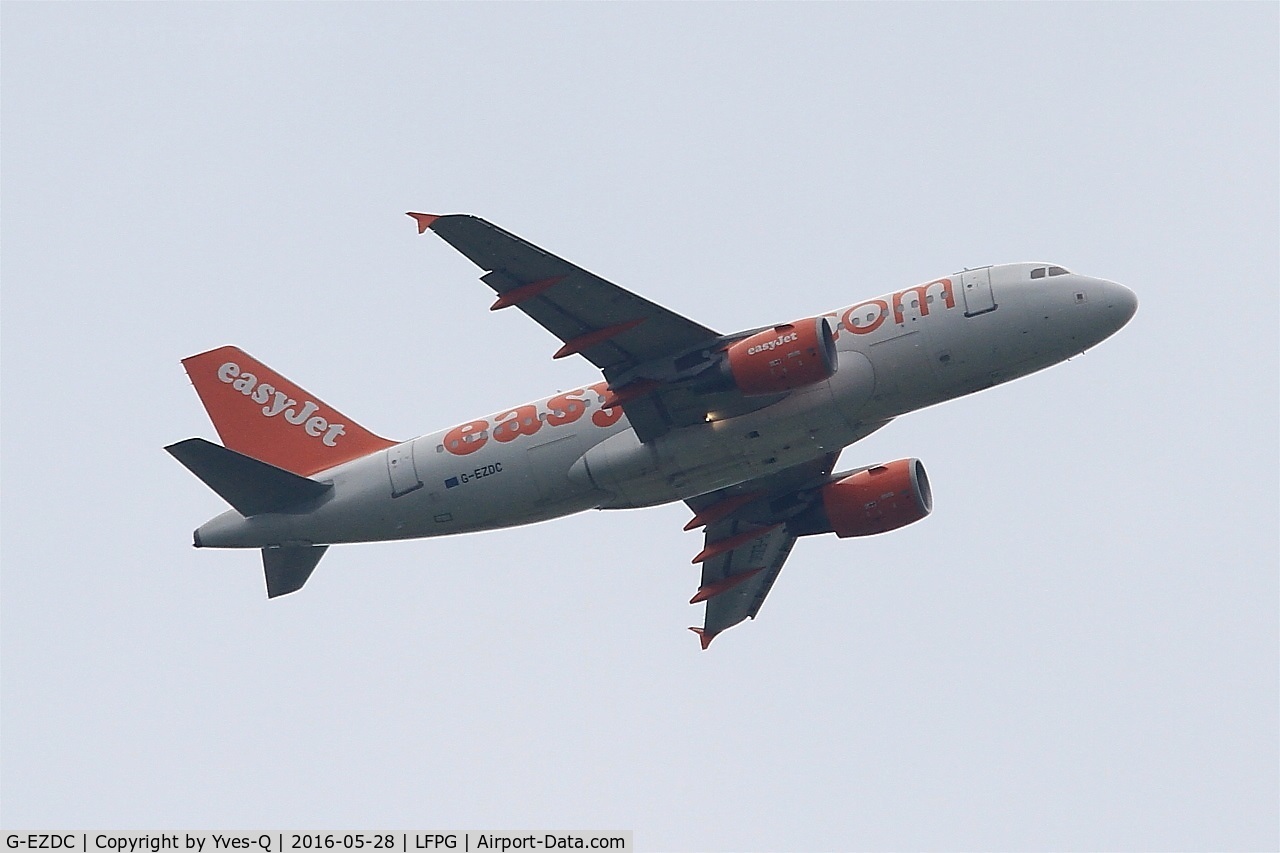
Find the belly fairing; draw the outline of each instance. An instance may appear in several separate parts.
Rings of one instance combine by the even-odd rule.
[[[870,430],[860,416],[872,394],[874,379],[870,362],[860,352],[840,352],[838,370],[829,380],[798,390],[774,405],[740,416],[677,429],[643,445],[631,429],[612,436],[588,450],[573,466],[568,477],[585,488],[593,487],[612,496],[601,505],[607,508],[647,506],[678,500],[732,485],[836,452]]]

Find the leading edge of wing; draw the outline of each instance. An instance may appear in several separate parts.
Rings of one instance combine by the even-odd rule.
[[[422,233],[429,229],[486,272],[481,278],[499,295],[492,310],[515,306],[560,339],[562,345],[554,357],[580,354],[607,373],[617,375],[658,359],[670,358],[720,339],[719,333],[618,286],[476,216],[464,214],[438,215],[411,213]]]

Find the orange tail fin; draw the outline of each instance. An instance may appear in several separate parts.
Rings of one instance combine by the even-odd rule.
[[[395,444],[370,432],[236,347],[226,346],[184,359],[183,365],[225,446],[238,452],[305,477]]]

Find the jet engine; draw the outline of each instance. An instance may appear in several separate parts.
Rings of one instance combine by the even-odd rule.
[[[727,348],[721,367],[722,374],[745,396],[756,396],[780,393],[826,380],[837,370],[837,355],[832,328],[826,317],[816,317],[776,326],[736,342]]]
[[[910,458],[886,463],[853,473],[819,488],[813,505],[787,524],[796,535],[809,535],[832,532],[841,538],[871,535],[896,529],[920,520],[929,514],[932,508],[932,495],[924,467],[918,459]]]

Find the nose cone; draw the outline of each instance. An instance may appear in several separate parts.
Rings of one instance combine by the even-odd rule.
[[[1138,301],[1135,293],[1127,287],[1111,281],[1101,281],[1101,295],[1114,331],[1118,330],[1128,323],[1137,311]]]

